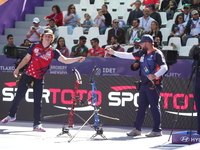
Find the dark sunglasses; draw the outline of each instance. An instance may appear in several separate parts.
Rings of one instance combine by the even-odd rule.
[[[76,9],[73,7],[69,8],[72,9]]]
[[[113,22],[118,24],[120,22]]]
[[[184,9],[189,9],[189,7],[184,7]]]

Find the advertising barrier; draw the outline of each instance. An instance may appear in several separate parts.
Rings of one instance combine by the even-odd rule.
[[[77,63],[70,65],[64,65],[58,62],[53,61],[48,72],[45,77],[45,83],[43,93],[43,103],[42,116],[55,115],[66,113],[68,113],[71,105],[71,99],[75,94],[73,90],[76,78],[72,72],[72,68],[76,67],[79,71],[82,77],[83,83],[79,88],[80,98],[84,100],[90,99],[91,93],[91,86],[89,82],[89,75],[94,66],[100,67],[100,71],[96,77],[97,92],[98,96],[98,101],[97,105],[101,106],[100,113],[107,116],[119,118],[119,121],[111,120],[106,118],[100,117],[100,123],[111,125],[119,125],[132,126],[137,111],[138,105],[137,103],[139,94],[133,82],[139,79],[138,72],[134,72],[130,70],[130,65],[134,62],[131,60],[112,58],[107,59],[105,58],[87,58],[85,62],[81,63]],[[164,87],[160,95],[160,105],[162,113],[162,127],[171,128],[177,113],[179,109],[180,111],[176,128],[184,128],[186,129],[191,127],[191,122],[193,122],[193,129],[197,128],[195,106],[193,105],[192,82],[187,93],[185,93],[189,80],[191,69],[192,60],[178,60],[178,62],[170,67],[169,71],[166,73],[163,81]],[[2,90],[0,94],[0,117],[2,118],[7,115],[16,91],[17,89],[14,77],[12,73],[14,69],[13,65],[14,59],[7,59],[2,57],[0,65],[0,89]],[[28,89],[24,99],[21,103],[17,116],[17,120],[33,120],[33,89]],[[85,119],[87,119],[92,114],[94,110],[92,106],[75,106],[75,112]],[[146,113],[146,118],[143,126],[152,126],[153,122],[149,108]],[[49,119],[45,121],[67,122],[67,116]],[[84,122],[75,116],[75,124]],[[192,118],[192,112],[194,112],[194,117]]]

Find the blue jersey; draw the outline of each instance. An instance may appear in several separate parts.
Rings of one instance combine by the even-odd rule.
[[[135,59],[140,60],[141,79],[143,84],[145,84],[151,81],[147,78],[147,75],[151,74],[155,74],[159,69],[161,65],[166,65],[166,62],[163,54],[160,50],[156,49],[153,49],[151,52],[147,53],[143,51],[139,51],[135,53],[132,53],[135,58]],[[162,78],[163,77],[159,77],[156,81],[155,84],[159,84],[162,82],[160,82]]]

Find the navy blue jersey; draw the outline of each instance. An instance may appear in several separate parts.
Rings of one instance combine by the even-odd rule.
[[[140,60],[141,77],[142,83],[144,84],[148,82],[150,82],[148,78],[147,79],[147,75],[151,74],[155,74],[160,68],[161,65],[166,65],[166,64],[163,53],[159,50],[157,49],[153,49],[151,52],[147,53],[143,51],[139,51],[135,53],[132,53],[135,58],[135,59]],[[157,81],[161,81],[162,77],[158,77],[160,78],[156,79]],[[158,84],[161,82],[157,83]]]

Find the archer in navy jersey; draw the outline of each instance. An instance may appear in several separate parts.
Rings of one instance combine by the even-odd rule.
[[[133,127],[135,127],[126,135],[130,136],[136,136],[141,135],[141,128],[144,121],[146,110],[149,106],[150,104],[150,108],[152,115],[154,123],[153,129],[150,133],[146,134],[147,137],[151,137],[162,136],[161,119],[161,113],[159,103],[159,99],[160,93],[162,89],[161,82],[162,76],[168,69],[165,59],[163,55],[160,50],[156,49],[154,46],[153,39],[151,35],[143,35],[140,42],[139,42],[142,49],[142,51],[139,51],[135,53],[117,52],[113,50],[110,48],[105,48],[108,53],[116,56],[122,58],[137,60],[139,63],[140,68],[141,72],[141,79],[142,83],[139,90],[138,105],[138,110],[134,123]]]

